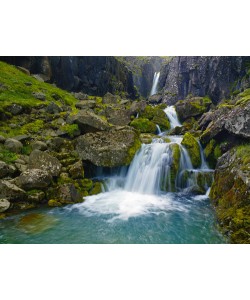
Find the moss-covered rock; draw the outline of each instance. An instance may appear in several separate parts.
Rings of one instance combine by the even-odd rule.
[[[62,205],[62,203],[61,203],[57,200],[52,199],[48,201],[48,206],[53,207],[61,207]]]
[[[250,184],[249,180],[250,176],[250,145],[243,145],[229,151],[219,158],[216,168],[214,181],[211,188],[210,197],[215,208],[218,219],[223,233],[227,235],[232,243],[250,243]]]
[[[98,194],[102,192],[102,184],[99,182],[95,182],[93,187],[90,192],[89,195],[94,195]]]
[[[176,182],[176,178],[179,170],[180,162],[180,155],[181,157],[180,149],[178,144],[170,144],[170,148],[172,153],[172,160],[170,169],[171,179],[170,178],[171,186],[171,191],[175,191]]]
[[[144,118],[135,118],[130,124],[130,126],[134,127],[136,129],[141,133],[156,133],[157,129],[156,124],[152,122],[148,119]]]
[[[220,145],[216,143],[217,142],[213,139],[209,141],[209,142],[206,146],[204,150],[204,152],[206,159],[209,164],[211,168],[215,168],[218,159],[222,154],[222,152],[220,148]]]
[[[195,138],[191,133],[187,132],[184,136],[182,141],[181,144],[186,148],[188,152],[192,163],[194,168],[199,168],[201,164],[201,156],[200,151],[199,144]]]

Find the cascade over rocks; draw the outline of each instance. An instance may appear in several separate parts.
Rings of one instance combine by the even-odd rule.
[[[127,165],[131,162],[136,152],[140,147],[141,143],[140,142],[138,133],[130,127],[114,127],[109,130],[104,132],[88,133],[78,138],[77,139],[76,149],[81,159],[92,162],[95,166],[112,167]]]

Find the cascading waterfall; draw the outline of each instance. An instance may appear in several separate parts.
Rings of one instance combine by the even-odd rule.
[[[158,90],[157,91],[158,85],[158,84],[160,76],[160,72],[155,72],[154,75],[153,82],[151,90],[150,95],[151,96],[156,94]]]
[[[166,114],[169,120],[171,128],[172,129],[178,126],[182,126],[179,120],[174,106],[168,106],[168,107],[164,109],[164,111]]]

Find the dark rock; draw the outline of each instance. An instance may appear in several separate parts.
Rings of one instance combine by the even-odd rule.
[[[28,193],[27,200],[30,202],[43,203],[43,202],[45,199],[45,192],[37,190],[33,190],[35,191],[31,191]]]
[[[102,103],[105,104],[116,104],[121,100],[119,96],[118,95],[114,95],[108,92],[109,93],[107,93],[104,95]]]
[[[71,166],[70,165],[69,172],[71,176],[71,178],[76,179],[85,177],[84,176],[84,171],[82,163],[82,161],[79,161],[77,162]]]
[[[23,144],[20,142],[14,139],[10,138],[9,138],[5,141],[4,146],[5,148],[12,152],[16,153],[20,153],[23,147]]]
[[[15,180],[16,185],[21,188],[25,190],[40,189],[46,188],[47,187],[51,184],[52,180],[52,176],[50,175],[48,171],[39,169],[29,169],[31,170],[27,170],[24,172],[18,177]]]
[[[10,207],[10,203],[7,199],[1,198],[0,201],[0,213],[5,212]]]
[[[23,107],[20,105],[16,104],[12,104],[12,105],[7,107],[7,111],[11,113],[13,115],[18,115],[22,113],[23,111]]]
[[[73,93],[74,97],[78,100],[88,100],[89,99],[87,94],[85,94],[81,92],[77,93]]]
[[[41,141],[34,141],[36,142],[32,143],[32,150],[38,150],[43,151],[47,150],[47,144]]]
[[[58,192],[58,196],[57,196],[60,203],[67,204],[82,202],[83,200],[81,195],[79,191],[75,188],[74,184],[68,183],[69,184],[64,184],[59,187]]]
[[[20,201],[26,198],[26,194],[24,190],[21,189],[14,184],[13,184],[8,181],[4,180],[0,180],[0,198],[5,198],[9,201]]]
[[[46,95],[43,93],[37,92],[33,92],[32,94],[35,98],[39,100],[44,101],[46,100]]]
[[[130,164],[136,152],[140,147],[141,144],[137,132],[129,127],[115,127],[108,131],[102,132],[93,133],[89,133],[79,137],[77,140],[77,144],[76,149],[78,153],[80,158],[83,160],[91,161],[94,165],[99,166],[113,167],[118,166],[126,165]]]
[[[45,152],[43,152],[39,150],[35,150],[31,152],[29,159],[29,163],[28,165],[29,169],[38,169],[49,172],[52,176],[58,176],[61,170],[62,165],[61,164],[57,158],[52,156]]]
[[[148,98],[148,102],[151,104],[157,104],[161,103],[162,99],[162,95],[160,94],[157,94],[153,95]]]
[[[52,114],[56,114],[62,112],[62,108],[57,105],[57,104],[53,102],[49,102],[51,103],[47,106],[46,111],[48,113]]]
[[[0,135],[0,143],[2,143],[3,144],[6,140],[4,136]]]
[[[130,110],[120,107],[109,107],[105,109],[105,114],[107,118],[108,122],[114,125],[123,126],[128,125],[131,121],[131,116],[132,114]]]
[[[82,134],[83,133],[94,132],[103,130],[107,130],[110,126],[107,121],[104,120],[100,117],[94,113],[90,111],[86,110],[81,110],[75,115],[71,117],[70,118],[70,122],[77,124]]]
[[[75,107],[79,109],[85,109],[89,108],[91,109],[95,107],[96,105],[96,101],[94,100],[83,100],[81,101],[77,103],[76,103]]]
[[[0,179],[5,177],[14,175],[16,173],[16,169],[13,165],[9,165],[2,161],[0,161]]]

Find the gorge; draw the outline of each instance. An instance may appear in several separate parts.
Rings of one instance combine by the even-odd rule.
[[[51,57],[0,57],[0,72],[0,243],[207,243],[249,243],[250,197],[249,181],[250,163],[249,159],[250,107],[249,71],[250,61],[248,57]]]

